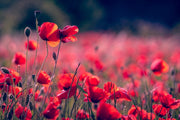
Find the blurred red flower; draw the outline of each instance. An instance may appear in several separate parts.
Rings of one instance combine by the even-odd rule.
[[[52,119],[56,120],[59,115],[60,111],[61,110],[57,109],[58,105],[60,104],[57,98],[55,97],[51,99],[50,102],[46,108],[43,112],[44,117],[48,119]]]
[[[116,84],[115,84],[111,82],[106,82],[104,85],[104,90],[109,93],[114,92],[114,90],[118,89],[117,88]]]
[[[87,86],[98,86],[98,85],[100,82],[99,77],[94,75],[89,75],[86,79],[85,83],[86,83]]]
[[[161,75],[161,73],[165,73],[168,72],[169,68],[168,64],[164,61],[161,59],[155,59],[151,65],[151,69],[154,73],[156,75]]]
[[[17,52],[14,56],[13,61],[14,64],[19,65],[24,65],[26,61],[26,60],[25,56],[21,53]]]
[[[51,81],[50,76],[44,71],[40,71],[39,75],[37,79],[37,82],[41,84],[49,84]]]
[[[107,92],[104,90],[98,87],[90,86],[89,86],[87,90],[88,96],[87,96],[90,100],[91,101],[94,103],[97,103],[104,99],[106,99],[108,96]]]
[[[122,116],[115,107],[109,104],[104,102],[105,101],[102,101],[99,106],[97,110],[97,115],[96,113],[97,120],[116,120],[122,117]]]
[[[12,69],[8,69],[10,73],[9,74],[5,74],[6,83],[9,85],[12,85],[14,81],[15,86],[17,84],[18,84],[21,79],[20,75],[19,74],[19,73]]]
[[[17,118],[21,119],[30,120],[32,116],[32,114],[30,110],[26,107],[24,107],[26,108],[22,107],[19,103],[18,106],[15,110],[15,114]]]
[[[124,116],[124,114],[121,119],[122,120],[137,120],[135,116],[131,114],[131,115]]]
[[[77,115],[76,113],[76,118],[79,120],[89,119],[89,114],[87,113],[83,110],[78,110]]]
[[[129,115],[134,115],[135,117],[140,116],[141,119],[144,120],[154,120],[155,119],[155,115],[153,113],[149,113],[143,109],[140,108],[140,107],[132,105],[133,106],[129,109],[128,114]]]
[[[160,117],[166,116],[166,113],[167,115],[170,109],[168,107],[168,109],[164,107],[160,104],[154,104],[152,107],[154,111],[154,113]]]
[[[77,77],[73,75],[75,74],[69,73],[65,73],[67,74],[63,74],[59,75],[58,87],[62,90],[65,89],[63,90],[68,90],[70,87],[72,83],[72,87],[75,87],[76,86],[77,78]]]
[[[131,99],[129,95],[128,96],[128,91],[123,88],[118,87],[116,90],[112,91],[111,90],[111,95],[108,97],[111,99],[115,99],[113,98],[120,99],[130,101],[131,101]]]
[[[59,99],[60,102],[62,99],[66,99],[72,97],[74,95],[75,95],[77,89],[75,85],[74,87],[71,87],[71,91],[70,89],[67,90],[62,90],[57,94],[57,98]],[[69,97],[68,95],[69,93]],[[70,90],[70,93],[69,91]]]
[[[28,43],[26,40],[25,44],[26,50],[27,48],[27,44],[28,45],[28,50],[31,50],[32,51],[37,49],[37,42],[33,41],[34,40],[30,40],[29,39],[29,44],[26,43]]]

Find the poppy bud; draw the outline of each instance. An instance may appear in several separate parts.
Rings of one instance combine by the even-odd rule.
[[[31,32],[31,29],[28,27],[27,26],[24,30],[24,35],[25,33],[26,37],[29,37]]]
[[[40,11],[36,10],[34,12],[35,17],[38,18],[40,15]]]
[[[1,67],[1,69],[4,73],[9,74],[9,70],[5,67]]]

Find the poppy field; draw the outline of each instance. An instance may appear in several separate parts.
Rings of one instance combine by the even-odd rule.
[[[1,38],[0,45],[0,63],[1,67],[0,74],[0,119],[5,120],[94,120],[180,120],[180,49],[177,35],[168,37],[158,36],[147,36],[149,37],[136,36],[121,32],[117,34],[113,33],[93,32],[83,32],[75,25],[67,25],[62,28],[53,22],[44,22],[39,25],[38,21],[39,13],[38,11],[35,12],[36,24],[36,32],[27,26],[20,35],[5,36]]]

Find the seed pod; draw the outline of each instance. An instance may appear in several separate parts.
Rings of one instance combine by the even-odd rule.
[[[28,27],[27,26],[24,30],[24,35],[25,33],[26,37],[29,37],[31,32],[31,29]]]

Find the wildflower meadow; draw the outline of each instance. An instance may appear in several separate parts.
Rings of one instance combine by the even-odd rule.
[[[124,32],[115,33],[105,32],[82,32],[77,25],[69,25],[61,26],[53,22],[45,21],[41,24],[39,23],[40,11],[34,11],[36,30],[33,30],[27,25],[23,32],[18,35],[5,36],[1,38],[0,45],[0,118],[2,120],[180,120],[180,49],[177,35],[168,37],[158,36],[153,36],[147,37],[131,35]]]

